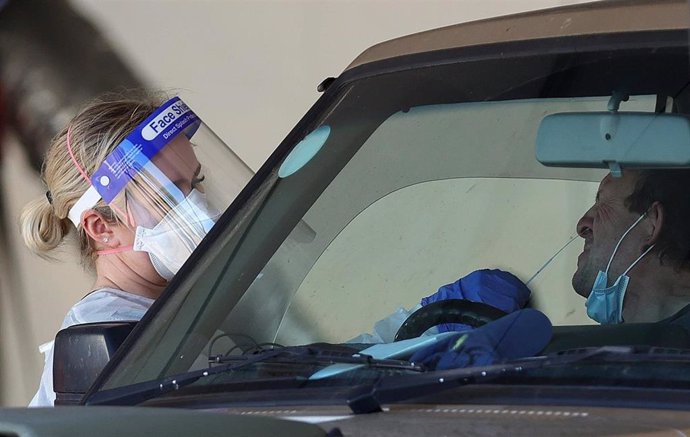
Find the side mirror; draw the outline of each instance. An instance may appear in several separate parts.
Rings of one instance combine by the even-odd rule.
[[[55,339],[53,369],[53,385],[56,396],[55,405],[71,405],[78,404],[86,392],[126,338],[136,325],[136,321],[128,322],[106,322],[83,324],[69,327],[58,332]]]

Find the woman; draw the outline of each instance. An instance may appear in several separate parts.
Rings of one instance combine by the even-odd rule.
[[[223,150],[238,162],[237,158],[178,97],[164,102],[158,97],[146,96],[139,98],[120,98],[95,101],[78,114],[53,141],[45,157],[42,176],[48,190],[45,195],[27,205],[20,218],[23,237],[30,250],[48,259],[52,250],[62,245],[69,234],[74,234],[78,240],[84,265],[95,272],[95,280],[90,292],[70,309],[60,329],[82,323],[140,319],[212,226],[219,215],[218,210],[210,206],[225,207],[250,175],[246,166],[234,164],[241,174],[235,177],[234,188],[228,190],[226,180],[222,190],[214,190],[214,185],[206,181],[197,154],[205,150],[200,143],[205,141],[204,147]],[[52,342],[40,349],[46,354],[45,366],[38,392],[31,402],[31,406],[53,405],[55,397],[52,385]],[[222,165],[217,150],[212,154],[214,163]]]

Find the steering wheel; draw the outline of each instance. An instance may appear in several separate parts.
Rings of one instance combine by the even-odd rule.
[[[468,325],[474,328],[478,327],[507,315],[507,313],[487,304],[461,299],[445,299],[424,306],[416,311],[408,317],[396,333],[394,341],[398,341],[417,337],[433,326],[445,323],[458,323]]]

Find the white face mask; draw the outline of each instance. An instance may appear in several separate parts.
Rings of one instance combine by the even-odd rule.
[[[141,226],[136,228],[133,250],[148,252],[150,258],[154,268],[159,275],[169,281],[178,271],[204,237],[213,226],[220,213],[210,208],[203,193],[193,189],[186,198],[167,213],[160,222],[151,229]]]

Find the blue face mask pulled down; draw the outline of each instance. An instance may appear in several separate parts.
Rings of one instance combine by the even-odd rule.
[[[629,280],[627,274],[654,246],[653,244],[639,256],[616,280],[612,286],[608,287],[608,272],[614,257],[622,241],[633,228],[642,220],[647,216],[645,212],[626,230],[617,243],[611,256],[605,271],[600,270],[593,284],[591,292],[586,302],[587,313],[590,318],[601,324],[617,324],[623,322],[622,314],[623,308],[623,303]]]

